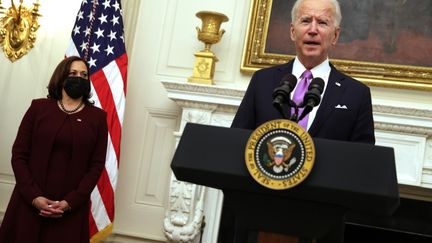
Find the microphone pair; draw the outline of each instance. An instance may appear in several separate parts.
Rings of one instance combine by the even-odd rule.
[[[321,99],[321,95],[324,89],[324,80],[318,77],[312,79],[307,91],[301,104],[297,104],[291,100],[290,95],[294,89],[297,83],[297,78],[293,74],[289,73],[283,77],[278,87],[274,89],[272,97],[273,97],[273,105],[279,112],[283,118],[293,120],[291,121],[297,122],[305,117],[315,106],[319,105]],[[298,117],[298,108],[304,108],[302,113],[300,117]],[[295,108],[295,113],[291,115],[291,108]]]

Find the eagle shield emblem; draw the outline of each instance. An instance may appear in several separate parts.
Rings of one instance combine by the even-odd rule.
[[[275,173],[280,173],[283,171],[288,171],[290,166],[295,163],[296,159],[295,157],[290,160],[293,151],[295,147],[295,144],[291,142],[287,137],[279,136],[274,138],[267,142],[267,150],[268,148],[267,155],[271,158],[271,162],[267,163],[267,166],[272,168]]]

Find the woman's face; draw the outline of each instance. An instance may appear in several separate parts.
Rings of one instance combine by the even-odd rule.
[[[77,76],[81,77],[85,79],[88,79],[88,72],[87,67],[83,61],[78,60],[73,62],[72,63],[69,72],[68,76]]]
[[[88,82],[89,77],[88,76],[88,72],[86,64],[82,61],[80,60],[76,60],[71,63],[67,78],[63,81],[61,93],[62,93],[62,97],[66,97],[64,96],[67,95],[67,97],[71,97],[73,99],[77,99],[77,98],[82,96],[84,91],[82,90],[84,85],[83,81],[78,80],[78,82],[75,78],[73,81],[67,79],[70,77],[79,77],[86,80]],[[86,88],[89,89],[89,87]]]

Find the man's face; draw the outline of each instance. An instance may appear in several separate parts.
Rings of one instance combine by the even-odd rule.
[[[340,32],[340,28],[335,26],[335,13],[332,4],[328,1],[305,0],[300,5],[297,11],[297,15],[294,23],[291,23],[291,39],[295,42],[296,52],[298,57],[305,67],[309,69],[319,64],[327,58],[331,47],[336,44]]]

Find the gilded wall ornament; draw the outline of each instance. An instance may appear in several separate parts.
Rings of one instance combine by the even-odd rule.
[[[39,1],[34,2],[32,7],[27,7],[22,4],[23,0],[20,0],[20,4],[17,8],[12,0],[11,1],[11,6],[7,10],[1,6],[1,0],[0,3],[0,43],[7,58],[12,62],[13,62],[25,55],[34,45],[36,38],[36,32],[39,27],[38,18],[40,16],[39,11]]]

